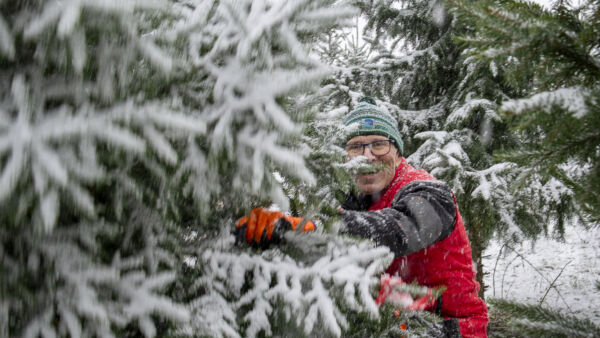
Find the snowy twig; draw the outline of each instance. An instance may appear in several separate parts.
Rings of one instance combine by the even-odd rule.
[[[506,245],[506,243],[504,243],[500,249],[497,256],[493,271],[492,275],[493,293],[494,298],[495,296],[495,276],[499,260],[503,250]]]
[[[572,259],[571,259],[564,265],[559,273],[550,284],[546,291],[544,295],[541,299],[539,304],[540,306],[542,305],[544,301],[546,296],[550,290],[552,287],[553,289],[554,284],[556,281],[560,276],[566,267],[566,266],[572,262]]]

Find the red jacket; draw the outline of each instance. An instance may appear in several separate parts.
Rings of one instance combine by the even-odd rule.
[[[445,319],[454,318],[458,319],[460,330],[463,337],[486,337],[486,327],[489,320],[485,303],[477,294],[480,287],[476,281],[470,245],[460,213],[453,194],[452,195],[456,212],[454,227],[448,235],[442,234],[439,240],[420,250],[407,255],[397,256],[386,272],[392,275],[397,274],[405,281],[409,283],[415,281],[419,284],[432,287],[442,285],[446,287],[441,299],[441,314]],[[401,165],[397,169],[393,181],[384,191],[379,199],[372,203],[367,210],[374,211],[391,208],[395,198],[398,192],[410,182],[421,181],[436,181],[433,177],[423,170],[416,170],[403,159]]]

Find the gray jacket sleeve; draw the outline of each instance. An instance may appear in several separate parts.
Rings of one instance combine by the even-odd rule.
[[[392,203],[391,207],[376,211],[355,211],[343,210],[342,215],[346,228],[341,231],[349,234],[372,239],[379,245],[384,245],[389,247],[396,257],[404,256],[421,250],[440,240],[446,238],[454,229],[456,218],[456,208],[451,190],[445,183],[438,181],[413,181],[398,191]]]

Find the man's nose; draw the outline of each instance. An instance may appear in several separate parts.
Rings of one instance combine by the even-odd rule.
[[[363,155],[364,156],[370,159],[375,159],[377,158],[371,151],[369,146],[365,146],[364,150]]]

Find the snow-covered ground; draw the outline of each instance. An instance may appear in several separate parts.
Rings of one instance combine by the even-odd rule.
[[[555,309],[560,309],[562,313],[589,319],[595,323],[600,325],[600,292],[595,284],[600,282],[600,228],[586,230],[575,226],[566,230],[565,243],[550,239],[540,239],[532,247],[532,242],[528,241],[509,249],[502,247],[502,243],[495,242],[484,252],[484,270],[488,273],[484,280],[487,286],[486,297],[490,297],[515,299],[534,304],[538,304],[547,292],[543,304]],[[553,288],[548,290],[553,281]]]

